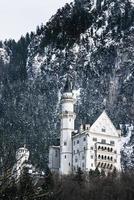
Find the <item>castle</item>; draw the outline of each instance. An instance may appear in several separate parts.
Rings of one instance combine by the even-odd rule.
[[[74,111],[74,105],[75,101],[72,90],[70,81],[68,78],[67,80],[61,100],[61,117],[60,140],[60,146],[51,146],[49,149],[49,168],[53,171],[65,175],[67,175],[71,173],[75,173],[80,167],[82,171],[86,171],[95,170],[97,167],[101,172],[102,168],[106,172],[111,171],[116,168],[119,172],[121,170],[120,155],[120,145],[121,131],[116,129],[112,122],[105,111],[105,109],[95,122],[91,125],[87,124],[85,125],[81,125],[79,131],[75,131],[75,121],[76,115]]]

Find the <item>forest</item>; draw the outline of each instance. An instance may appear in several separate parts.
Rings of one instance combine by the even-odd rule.
[[[1,184],[0,189],[0,199],[3,200],[49,200],[100,200],[134,200],[134,171],[128,171],[119,173],[115,170],[112,172],[105,175],[104,171],[98,172],[100,170],[96,169],[87,173],[83,173],[80,168],[79,168],[76,174],[72,174],[68,176],[60,176],[56,174],[51,173],[49,169],[46,170],[44,177],[38,179],[38,181],[35,181],[35,177],[30,176],[27,171],[27,169],[24,170],[19,182],[16,184],[14,180],[8,178],[7,176],[1,177],[0,184]]]

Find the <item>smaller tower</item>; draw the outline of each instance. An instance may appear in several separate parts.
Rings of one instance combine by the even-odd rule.
[[[24,147],[18,149],[16,153],[16,162],[17,160],[16,165],[16,176],[15,174],[17,180],[20,176],[23,168],[23,164],[28,161],[30,153],[29,153],[28,149],[24,146]]]
[[[61,126],[60,145],[60,173],[63,174],[67,175],[71,173],[72,171],[72,133],[74,130],[75,113],[74,112],[74,99],[72,91],[72,83],[69,76],[68,75],[67,80],[64,89],[61,102],[62,106],[61,119]]]

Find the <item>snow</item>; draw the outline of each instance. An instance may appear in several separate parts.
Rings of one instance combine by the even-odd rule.
[[[51,60],[54,61],[56,57],[55,53],[54,55],[53,53],[52,58]]]
[[[100,36],[101,36],[103,32],[103,28],[102,27],[100,28],[96,31],[96,33],[99,37]]]
[[[41,66],[47,58],[46,56],[40,56],[38,53],[34,58],[33,63],[33,67],[32,65],[33,68],[34,74],[37,78],[37,76],[41,71]]]
[[[134,0],[129,0],[132,5],[133,7],[134,5]]]
[[[77,101],[78,101],[80,96],[81,88],[80,88],[76,90],[74,90],[72,91],[74,99]]]
[[[92,0],[92,6],[93,4],[92,10],[96,8],[97,0]]]
[[[125,84],[128,80],[129,82],[132,77],[132,73],[131,73],[129,74],[128,75],[124,81]]]
[[[5,49],[1,48],[0,49],[0,58],[3,62],[5,64],[9,64],[10,62],[10,57]]]
[[[132,137],[132,131],[134,130],[134,126],[132,124],[128,125],[130,124],[126,124],[127,131],[127,135],[126,137],[122,137],[120,143],[121,150],[123,154],[123,161],[127,162],[126,163],[126,167],[129,168],[133,167],[132,154],[133,156],[133,145],[130,145],[131,135]]]
[[[73,52],[76,53],[80,52],[79,51],[79,45],[77,44],[75,44],[73,48]]]
[[[128,136],[124,137],[122,135],[121,139],[121,143],[120,144],[122,150],[124,147],[125,146],[129,143],[132,132],[133,128],[133,125],[125,124],[127,125],[125,125],[128,130],[127,135]],[[121,125],[120,124],[120,126],[121,126]]]

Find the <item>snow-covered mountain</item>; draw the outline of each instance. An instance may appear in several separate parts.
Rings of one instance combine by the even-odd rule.
[[[76,124],[76,129],[82,120],[85,123],[92,123],[100,113],[105,108],[116,125],[123,124],[123,135],[127,132],[126,124],[134,125],[134,39],[134,2],[131,0],[76,0],[70,4],[66,4],[64,8],[60,9],[56,13],[45,26],[40,27],[35,34],[25,40],[23,39],[17,46],[12,42],[5,42],[12,53],[8,73],[8,80],[13,76],[15,80],[11,78],[10,84],[8,81],[1,83],[5,86],[1,88],[1,93],[3,114],[1,115],[0,122],[2,127],[7,127],[8,133],[6,137],[10,135],[11,139],[15,141],[15,147],[26,142],[32,152],[35,163],[44,163],[44,159],[47,159],[47,152],[48,146],[52,141],[56,143],[55,139],[59,132],[60,97],[63,89],[67,73],[71,73],[75,92],[79,94],[77,100],[76,111],[77,115]],[[129,151],[129,158],[133,156],[133,135],[126,144],[122,141],[123,147],[123,159],[124,166],[128,166],[133,167],[133,163],[127,157]],[[14,49],[21,49],[19,56]],[[5,91],[9,91],[10,88],[11,93],[7,95]],[[128,145],[131,145],[131,153],[128,149]],[[130,130],[126,135],[126,141],[128,137],[127,134],[130,134]],[[21,55],[25,51],[24,57]],[[24,75],[22,79],[21,74]]]

